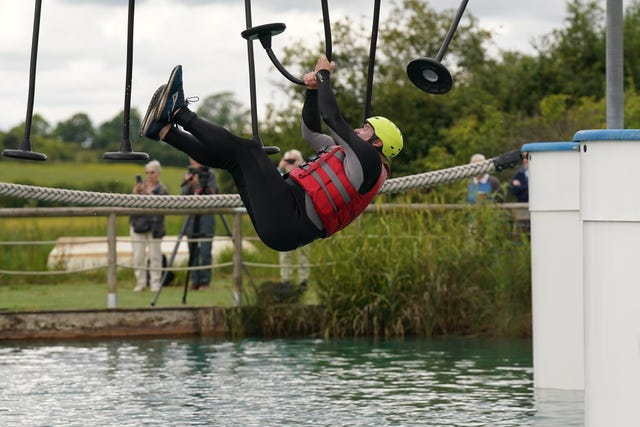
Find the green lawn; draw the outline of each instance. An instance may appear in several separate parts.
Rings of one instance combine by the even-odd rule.
[[[107,309],[107,289],[106,284],[80,282],[76,284],[63,283],[55,284],[21,284],[0,286],[0,310],[20,311],[33,310],[99,309]],[[195,291],[187,290],[186,306],[233,306],[232,287],[230,280],[213,280],[210,290]],[[143,292],[133,292],[133,283],[118,283],[117,294],[117,308],[139,308],[150,307],[156,294],[148,290]],[[163,289],[156,303],[156,307],[183,306],[182,301],[184,289],[184,280]]]
[[[144,175],[144,162],[139,164],[118,162],[86,163],[44,162],[29,162],[1,159],[0,182],[14,183],[19,182],[31,182],[38,186],[55,187],[65,184],[72,184],[74,188],[85,189],[90,185],[99,182],[117,182],[133,188],[136,174]],[[179,185],[186,170],[187,163],[184,168],[172,167],[163,167],[160,180],[169,188],[170,194],[181,194]]]

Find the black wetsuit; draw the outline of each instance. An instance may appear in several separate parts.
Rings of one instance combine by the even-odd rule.
[[[261,240],[272,249],[279,251],[288,251],[307,244],[316,239],[325,237],[325,232],[315,213],[310,199],[302,188],[290,179],[283,177],[256,141],[239,137],[222,127],[200,118],[185,106],[175,115],[174,123],[180,125],[184,130],[172,126],[163,141],[182,151],[201,164],[226,170],[231,174],[256,231]],[[307,90],[303,113],[303,135],[317,153],[329,145],[340,144],[345,150],[345,171],[359,193],[365,193],[375,185],[381,173],[382,163],[377,149],[357,136],[342,118],[329,81],[329,71],[323,70],[318,73],[318,90]],[[332,131],[334,138],[320,134],[320,115]]]

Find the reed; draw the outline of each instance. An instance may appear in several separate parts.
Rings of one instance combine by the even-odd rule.
[[[419,211],[404,209],[366,214],[332,238],[313,242],[311,253],[312,271],[311,286],[301,301],[302,305],[322,306],[322,329],[325,336],[424,336],[447,335],[530,336],[530,247],[527,235],[520,232],[508,211],[487,206],[457,210],[439,210]],[[91,218],[58,218],[1,219],[0,241],[52,241],[43,245],[0,246],[0,261],[3,269],[23,271],[46,270],[46,259],[58,236],[106,236],[106,218]],[[245,261],[255,264],[249,268],[251,277],[244,276],[243,305],[255,305],[257,288],[264,282],[278,280],[277,253],[253,239],[256,251],[245,253]],[[103,307],[106,271],[100,270],[95,272],[60,276],[19,276],[0,274],[0,286],[57,285],[65,285],[70,293],[78,283],[96,284],[98,307]],[[260,307],[261,312],[251,318],[264,320],[247,329],[259,328],[263,334],[283,335],[289,324],[295,331],[305,324],[304,311],[293,307],[287,312],[301,316],[287,321],[271,314],[270,307]],[[214,270],[214,279],[227,295],[216,300],[231,306],[232,271],[230,267]],[[133,283],[133,271],[124,269],[118,273],[118,287],[127,290],[123,296],[129,299],[128,292]],[[183,216],[167,216],[168,231],[175,234],[182,224]],[[118,235],[128,235],[127,217],[120,217],[117,224]],[[216,258],[217,264],[231,260],[231,252]],[[175,280],[182,285],[186,273],[178,272]],[[247,236],[253,236],[249,223],[244,226]],[[218,235],[225,235],[224,230],[218,229]],[[133,306],[139,301],[132,299]]]
[[[319,302],[327,311],[326,335],[337,336],[472,335],[521,336],[530,334],[530,249],[527,237],[518,231],[509,214],[499,209],[481,208],[462,211],[418,212],[408,210],[366,216],[333,238],[316,244],[314,251],[323,259],[333,263],[319,269],[316,275]]]

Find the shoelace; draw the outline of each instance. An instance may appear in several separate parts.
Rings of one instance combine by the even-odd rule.
[[[186,107],[190,104],[195,103],[199,101],[199,97],[197,96],[192,96],[190,97],[186,97],[183,102],[181,106],[173,111],[171,116],[173,120],[174,119],[180,110],[181,108]]]
[[[187,97],[184,99],[184,103],[183,106],[187,106],[190,104],[196,103],[199,101],[199,97],[197,96],[189,96],[191,97]]]

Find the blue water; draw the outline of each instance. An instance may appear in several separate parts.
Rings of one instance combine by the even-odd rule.
[[[492,341],[475,339],[437,340],[222,340],[189,338],[174,339],[124,340],[27,343],[3,343],[0,347],[0,426],[142,426],[206,425],[223,426],[453,426],[561,426],[582,425],[582,395],[558,392],[541,395],[533,391],[531,343],[525,340]]]

